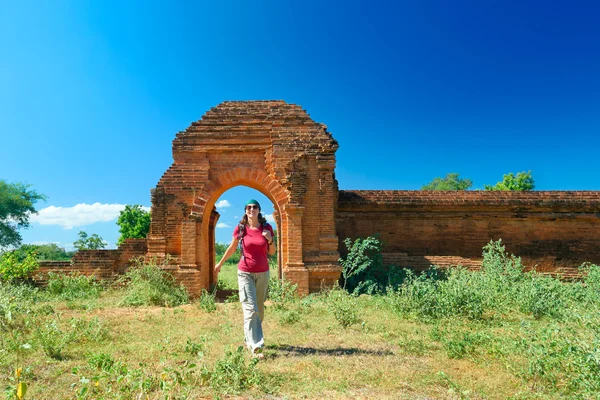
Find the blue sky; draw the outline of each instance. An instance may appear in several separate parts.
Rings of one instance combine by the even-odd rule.
[[[394,1],[294,2],[266,1],[172,2],[96,1],[0,2],[0,180],[26,182],[49,197],[29,230],[23,231],[25,242],[56,242],[69,248],[80,230],[99,234],[113,246],[117,236],[116,216],[125,203],[150,206],[150,192],[172,161],[171,140],[209,109],[225,100],[279,99],[302,105],[315,121],[324,123],[339,143],[336,174],[341,189],[417,189],[436,177],[453,171],[473,180],[475,189],[498,182],[504,173],[531,170],[538,190],[600,190],[598,155],[600,127],[600,3],[592,1]],[[220,208],[221,222],[229,226],[217,230],[218,241],[228,241],[246,198],[260,195],[235,188],[222,196],[231,206]]]

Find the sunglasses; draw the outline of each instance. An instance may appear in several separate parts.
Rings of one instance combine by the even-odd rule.
[[[258,209],[260,208],[256,205],[250,205],[246,206],[246,208],[247,210],[252,209]]]

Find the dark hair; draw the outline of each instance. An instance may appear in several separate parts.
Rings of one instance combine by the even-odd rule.
[[[259,212],[258,217],[259,222],[261,225],[265,225],[267,222],[267,220],[263,217],[262,213]],[[239,223],[243,225],[248,225],[248,216],[245,214],[242,218]]]

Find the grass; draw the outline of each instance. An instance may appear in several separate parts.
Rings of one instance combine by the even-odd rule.
[[[0,283],[0,381],[10,399],[16,389],[15,370],[22,368],[18,379],[28,385],[27,399],[61,398],[102,399],[284,398],[483,399],[525,399],[598,398],[600,379],[600,321],[598,293],[600,269],[591,265],[585,282],[566,283],[516,272],[513,258],[503,255],[497,246],[487,254],[487,269],[477,273],[462,270],[420,278],[409,275],[401,285],[376,295],[350,295],[340,289],[301,298],[293,296],[293,288],[273,279],[264,324],[266,335],[265,359],[257,363],[242,347],[242,313],[238,302],[219,303],[208,297],[172,307],[150,305],[124,306],[123,300],[131,292],[126,288],[106,288],[91,297],[79,296],[66,280],[60,295]],[[88,292],[87,286],[78,281],[72,284]],[[71,298],[77,298],[78,307],[74,307]]]

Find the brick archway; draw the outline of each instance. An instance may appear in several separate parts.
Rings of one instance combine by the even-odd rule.
[[[335,209],[337,205],[338,188],[334,173],[335,155],[338,145],[324,125],[314,122],[301,107],[281,101],[250,101],[246,102],[225,102],[212,109],[186,130],[177,134],[173,144],[173,164],[165,173],[152,193],[152,221],[148,242],[148,256],[162,258],[168,254],[174,257],[170,267],[178,278],[195,295],[216,280],[212,273],[214,261],[214,228],[219,217],[214,205],[221,194],[234,186],[245,185],[260,191],[272,201],[277,212],[280,259],[284,278],[298,284],[298,291],[303,294],[319,290],[323,284],[329,285],[339,278],[338,241],[335,224]]]

